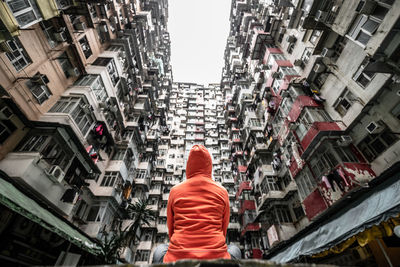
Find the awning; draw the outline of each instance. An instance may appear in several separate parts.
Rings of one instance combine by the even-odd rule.
[[[382,222],[386,221],[390,218],[397,216],[400,212],[400,172],[395,172],[390,178],[382,177],[374,178],[381,180],[385,178],[383,182],[375,187],[368,189],[361,197],[350,198],[346,201],[347,205],[343,208],[339,210],[330,218],[321,223],[315,225],[315,230],[307,234],[303,237],[282,250],[269,260],[279,262],[288,262],[296,259],[302,256],[309,256],[319,253],[328,249],[375,225],[379,225]]]
[[[0,178],[0,203],[4,205],[19,214],[40,225],[48,230],[53,232],[77,246],[88,252],[96,255],[100,253],[100,248],[95,243],[68,224],[57,217],[47,210],[43,208],[33,200],[21,192],[10,183]]]

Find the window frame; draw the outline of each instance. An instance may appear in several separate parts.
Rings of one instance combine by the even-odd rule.
[[[18,37],[14,37],[13,39],[9,40],[6,41],[7,46],[10,48],[11,52],[7,52],[5,53],[8,59],[13,66],[17,73],[24,69],[32,63],[32,61]],[[19,52],[19,56],[15,58],[15,52]],[[25,62],[24,65],[21,65],[20,62],[21,59]],[[13,49],[14,46],[17,49]]]

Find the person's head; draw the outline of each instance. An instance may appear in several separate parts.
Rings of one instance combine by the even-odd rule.
[[[212,178],[212,159],[210,154],[206,148],[202,145],[194,145],[190,151],[186,167],[186,175],[187,179],[189,179],[196,175],[202,175],[207,177]]]

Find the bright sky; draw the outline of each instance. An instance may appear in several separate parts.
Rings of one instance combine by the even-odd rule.
[[[171,60],[174,82],[191,82],[203,84],[216,83],[220,83],[224,57],[224,51],[229,31],[229,19],[231,0],[168,0],[169,8],[168,29],[171,39]]]

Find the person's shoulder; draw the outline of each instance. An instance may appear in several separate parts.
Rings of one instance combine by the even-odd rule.
[[[214,185],[216,185],[217,188],[224,193],[228,194],[226,188],[224,186],[223,187],[221,183],[214,181],[212,181]]]

